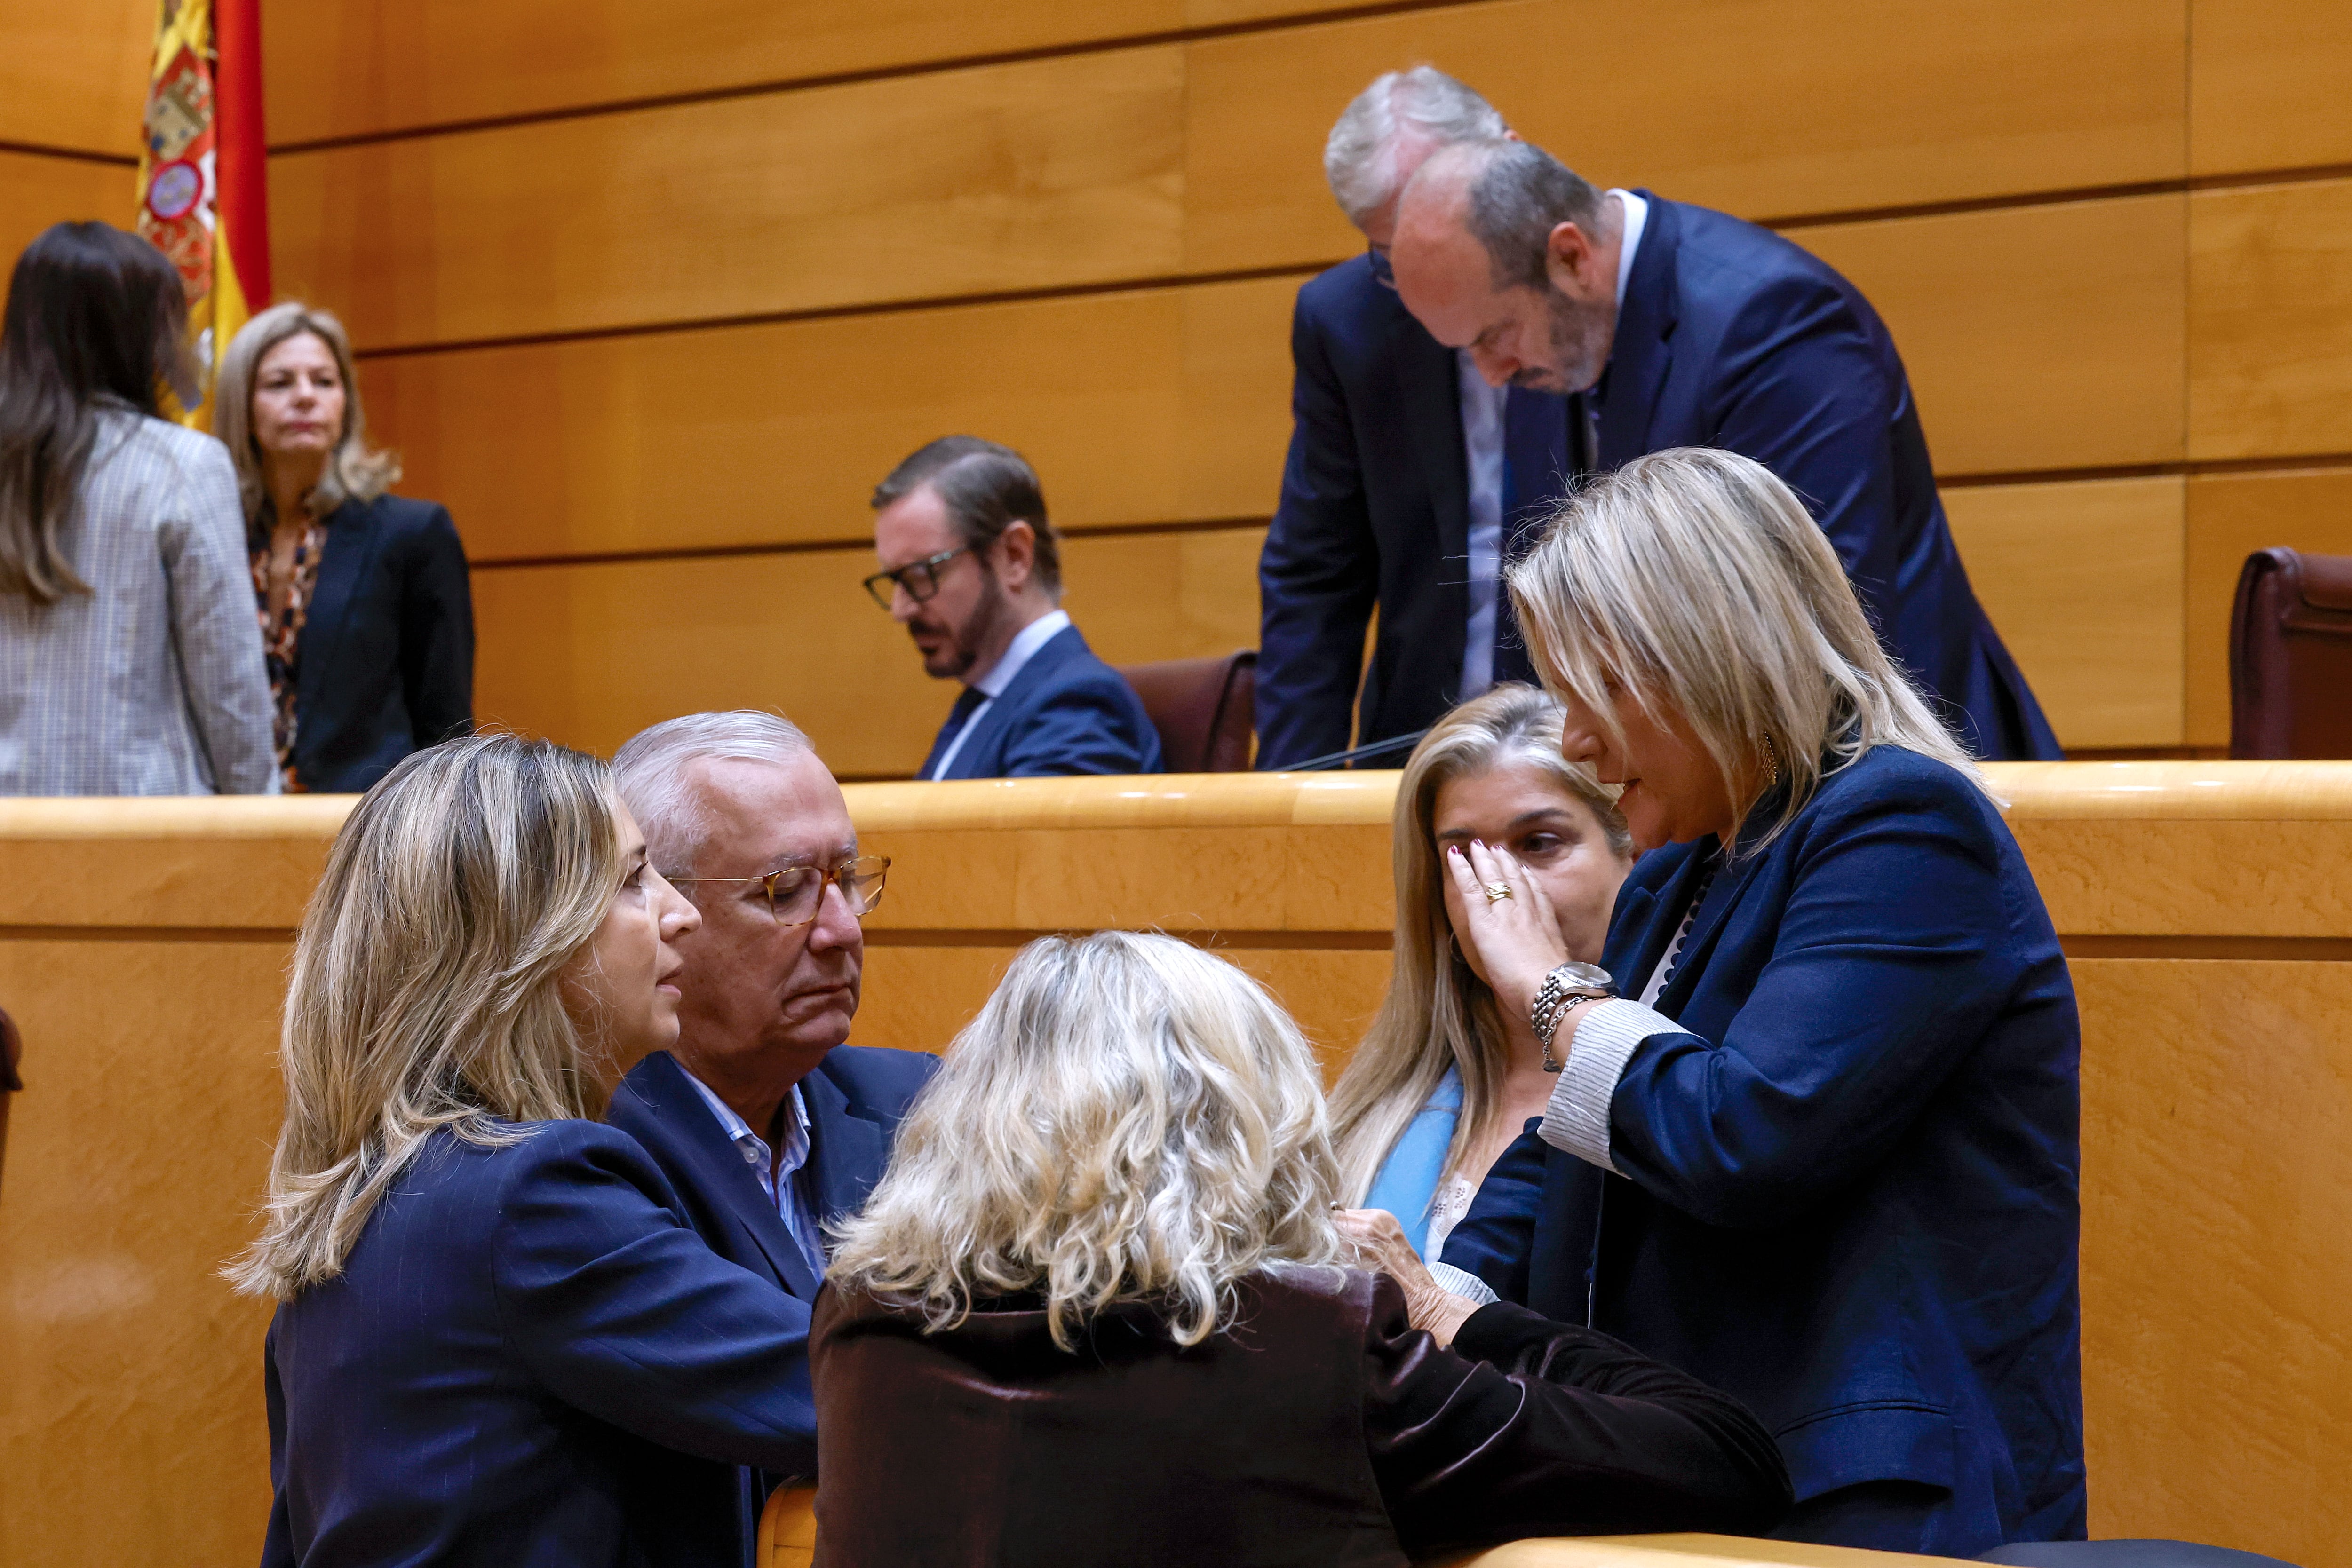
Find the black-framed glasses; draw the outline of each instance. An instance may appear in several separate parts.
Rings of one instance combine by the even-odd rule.
[[[1396,287],[1390,252],[1386,247],[1375,244],[1368,246],[1369,265],[1374,280],[1381,286],[1393,292]]]
[[[781,925],[791,926],[813,923],[818,916],[825,885],[838,886],[853,916],[861,918],[879,905],[891,860],[886,856],[863,856],[842,862],[828,870],[811,866],[790,867],[758,877],[668,877],[671,883],[687,886],[701,883],[758,883],[772,915]]]
[[[863,586],[885,611],[892,608],[895,589],[903,588],[916,603],[928,602],[939,591],[939,570],[971,548],[961,545],[895,570],[877,572],[863,579]]]

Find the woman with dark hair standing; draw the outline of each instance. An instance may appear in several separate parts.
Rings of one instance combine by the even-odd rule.
[[[259,793],[275,789],[267,682],[246,583],[235,473],[219,443],[159,417],[159,399],[167,383],[186,402],[195,392],[183,344],[186,298],[176,269],[148,242],[99,222],[53,225],[28,246],[15,267],[0,326],[0,795]]]
[[[472,729],[473,626],[467,559],[448,511],[436,504],[388,495],[400,469],[394,455],[370,450],[347,335],[334,316],[289,301],[259,313],[241,329],[225,354],[214,402],[214,427],[236,463],[273,703],[277,761],[289,791],[363,792],[407,754]]]

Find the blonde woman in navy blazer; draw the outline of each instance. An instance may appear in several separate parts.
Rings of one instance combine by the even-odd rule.
[[[2029,871],[1978,770],[1879,645],[1823,535],[1786,486],[1748,458],[1685,448],[1637,459],[1572,499],[1510,583],[1539,669],[1566,708],[1562,752],[1622,789],[1618,805],[1645,852],[1621,892],[1602,959],[1619,998],[1571,970],[1522,867],[1507,852],[1475,844],[1448,859],[1496,997],[1550,1035],[1564,1066],[1540,1126],[1496,1165],[1444,1258],[1546,1315],[1582,1320],[1742,1398],[1775,1432],[1799,1500],[1781,1534],[1823,1542],[1969,1556],[2007,1542],[2082,1537],[2084,1528],[2077,1285],[2077,1012],[2063,957]]]
[[[236,462],[274,702],[278,763],[286,789],[319,792],[362,792],[410,752],[471,731],[474,634],[467,560],[448,511],[438,504],[389,495],[401,472],[394,455],[371,449],[348,340],[333,315],[289,301],[257,314],[230,343],[215,392],[214,428]]]
[[[262,1559],[265,1568],[343,1568],[430,1562],[513,1568],[743,1568],[737,1467],[814,1474],[814,1419],[804,1354],[811,1308],[767,1279],[721,1259],[696,1233],[692,1210],[632,1136],[594,1120],[627,1063],[677,1041],[680,938],[701,917],[656,872],[603,762],[551,744],[498,736],[456,740],[408,758],[361,801],[338,835],[296,943],[280,1050],[287,1106],[260,1239],[230,1272],[242,1291],[278,1301],[264,1354],[274,1498]]]

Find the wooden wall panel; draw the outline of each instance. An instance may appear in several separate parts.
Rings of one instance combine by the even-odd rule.
[[[15,1568],[64,1568],[95,1563],[256,1561],[270,1504],[260,1353],[270,1306],[234,1297],[215,1271],[253,1237],[251,1206],[262,1190],[279,1118],[280,1085],[271,1048],[289,946],[282,941],[0,939],[0,993],[25,1034],[26,1090],[12,1107],[0,1224],[0,1441],[7,1479],[0,1490],[0,1559]]]
[[[1633,5],[1591,0],[1505,0],[1199,43],[1190,49],[1186,263],[1203,271],[1334,257],[1361,246],[1322,183],[1318,153],[1339,110],[1379,72],[1428,60],[1477,87],[1527,135],[1595,181],[1653,186],[1664,194],[1756,216],[1840,212],[2174,177],[2182,173],[2185,24],[2180,5],[2105,0],[2060,5],[2003,0],[1953,5],[1920,0],[1767,0],[1734,5],[1684,0]]]
[[[2187,484],[2187,712],[2186,744],[2206,747],[2227,746],[2230,737],[2229,625],[2239,575],[2248,554],[2278,545],[2324,554],[2352,555],[2352,471],[2336,469],[2268,474],[2233,474],[2193,477]]]
[[[373,359],[363,371],[373,427],[408,458],[407,490],[450,503],[478,559],[854,538],[865,529],[870,486],[923,439],[961,429],[1003,440],[1031,456],[1063,527],[1265,517],[1273,510],[1289,426],[1288,322],[1297,276],[1244,282]],[[1795,236],[1854,278],[1885,314],[1905,350],[1940,467],[1946,473],[2177,460],[2181,455],[2184,198],[2168,195],[1823,226]],[[544,412],[527,423],[499,416],[513,407]]]
[[[940,1051],[978,1012],[1019,950],[1018,946],[905,946],[868,940],[864,986],[854,1044]],[[1221,946],[1213,950],[1267,987],[1299,1024],[1325,1066],[1327,1082],[1335,1079],[1377,1011],[1391,969],[1387,949],[1275,948]]]
[[[154,0],[0,0],[0,141],[136,155],[142,143],[141,123],[156,14]]]
[[[372,428],[404,452],[407,491],[451,504],[474,559],[859,538],[869,530],[871,487],[920,443],[952,431],[982,434],[1021,449],[1041,474],[1053,517],[1063,528],[1270,515],[1288,432],[1288,322],[1296,277],[1243,283],[375,359],[362,368]],[[539,412],[526,422],[498,415],[517,407]]]
[[[2189,148],[2191,173],[2208,176],[2352,162],[2352,117],[2345,113],[2345,83],[2352,75],[2352,11],[2333,0],[2194,0],[2190,6]]]
[[[2352,1341],[2344,1333],[2345,1237],[2352,1232],[2352,1186],[2341,1179],[2345,1133],[2352,1124],[2352,1062],[2341,1022],[2352,1010],[2352,963],[2074,960],[2071,966],[2083,1013],[2083,1351],[2092,1534],[2219,1543],[2315,1567],[2351,1562],[2352,1492],[2312,1479],[2338,1473],[2352,1445]]]
[[[2189,454],[2202,460],[2352,452],[2352,179],[2199,192],[2189,199]]]
[[[2183,745],[2183,480],[2174,477],[1956,488],[1945,494],[1948,514],[1976,592],[2042,705],[2062,743],[2071,748],[2165,747]]]
[[[1337,9],[1345,0],[1024,0],[1013,5],[974,0],[893,0],[851,6],[822,0],[677,0],[658,7],[620,0],[505,0],[491,7],[449,0],[315,0],[265,11],[270,135],[279,143],[363,135],[677,95],[723,91],[770,83],[916,68],[941,60],[1003,55]]]
[[[1802,228],[1790,236],[1847,275],[1885,318],[1904,354],[1939,474],[1959,474],[2176,462],[2183,455],[2187,208],[2184,195],[2158,195]]]
[[[25,246],[55,222],[98,219],[127,227],[135,214],[136,193],[134,170],[127,166],[0,150],[0,293],[5,293],[6,277]]]
[[[1171,274],[1180,262],[1181,57],[1161,47],[278,156],[270,164],[274,262],[278,287],[341,308],[362,348],[487,339],[1080,284]]]
[[[870,549],[838,549],[751,557],[503,569],[477,572],[473,585],[479,629],[477,716],[605,754],[643,726],[683,713],[718,707],[777,706],[803,727],[837,774],[907,777],[919,765],[952,700],[953,685],[925,677],[904,633],[856,585],[876,566]],[[1070,540],[1065,560],[1068,606],[1097,653],[1114,663],[1226,653],[1256,644],[1255,564],[1263,529],[1241,528]]]

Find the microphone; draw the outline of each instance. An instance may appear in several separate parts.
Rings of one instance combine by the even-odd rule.
[[[1352,766],[1358,763],[1400,752],[1408,752],[1428,731],[1424,729],[1350,749],[1329,754],[1286,766],[1277,771],[1289,772],[1328,770]]]

